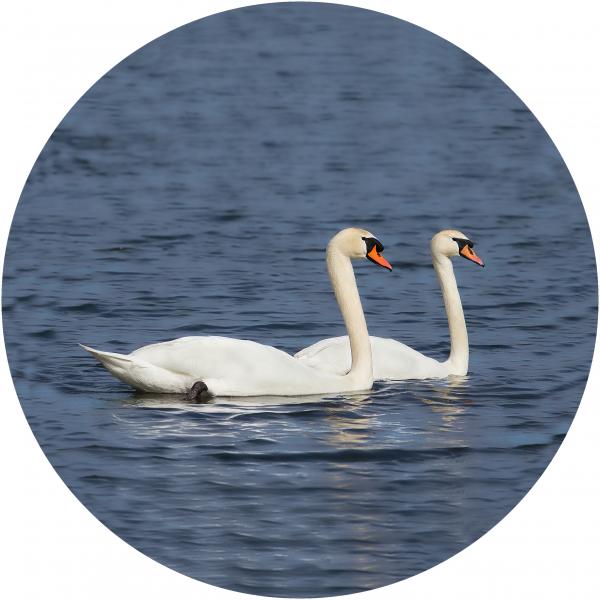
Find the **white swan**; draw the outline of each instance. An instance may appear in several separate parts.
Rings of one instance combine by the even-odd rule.
[[[483,267],[485,263],[473,252],[473,244],[461,231],[445,230],[436,234],[431,241],[431,250],[434,268],[440,284],[447,315],[450,333],[451,347],[449,358],[444,363],[428,357],[400,342],[387,338],[371,337],[374,380],[393,380],[443,378],[452,375],[467,375],[469,356],[468,336],[461,302],[450,258],[459,255]],[[303,364],[335,373],[343,373],[348,370],[350,363],[350,350],[347,336],[324,339],[298,352],[295,356]]]
[[[99,351],[83,346],[107,368],[111,374],[141,391],[159,393],[188,393],[188,398],[195,401],[202,395],[235,396],[292,396],[369,390],[373,384],[372,362],[368,331],[350,259],[366,258],[379,265],[391,270],[391,264],[380,254],[384,247],[370,232],[361,229],[350,228],[341,231],[330,240],[326,253],[327,266],[332,285],[350,338],[351,366],[344,374],[336,374],[317,369],[298,360],[278,349],[251,341],[220,337],[186,337],[167,342],[145,346],[127,355]]]

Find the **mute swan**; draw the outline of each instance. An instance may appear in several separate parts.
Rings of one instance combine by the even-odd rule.
[[[445,230],[436,234],[431,241],[431,250],[434,268],[440,284],[447,315],[450,333],[451,347],[449,358],[444,363],[428,357],[400,342],[387,338],[371,337],[374,379],[379,380],[388,379],[392,380],[442,378],[452,375],[466,375],[468,370],[469,352],[467,331],[461,302],[450,258],[459,255],[483,267],[485,263],[473,252],[473,244],[461,231]],[[344,373],[349,369],[350,355],[347,336],[324,339],[298,352],[295,356],[303,364],[335,373]]]
[[[371,351],[367,327],[350,259],[367,258],[374,263],[391,270],[391,264],[380,254],[384,247],[370,232],[361,229],[349,228],[339,232],[329,242],[326,252],[327,269],[350,338],[351,366],[344,374],[335,374],[307,365],[278,349],[251,341],[212,336],[186,337],[167,342],[145,346],[127,355],[99,351],[88,347],[82,346],[102,363],[112,375],[141,391],[159,393],[187,393],[190,400],[197,401],[201,395],[238,396],[291,396],[368,390],[372,387],[373,379]]]

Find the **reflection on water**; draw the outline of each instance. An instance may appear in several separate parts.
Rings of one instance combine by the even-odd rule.
[[[359,410],[372,401],[370,394],[356,394],[346,399],[342,407],[338,406],[324,407],[327,422],[330,426],[331,436],[329,442],[333,447],[340,448],[355,447],[359,444],[367,442],[370,438],[370,430],[372,417],[364,416]]]
[[[52,464],[80,500],[115,533],[151,557],[191,577],[242,592],[285,597],[329,596],[361,591],[409,577],[458,552],[503,518],[538,478],[563,439],[582,394],[594,343],[597,291],[593,248],[583,210],[567,169],[547,135],[524,105],[478,62],[431,34],[380,14],[337,5],[292,3],[264,5],[215,16],[163,37],[121,63],[84,96],[52,136],[30,175],[18,207],[7,248],[3,287],[4,334],[13,378],[29,423]],[[326,274],[323,252],[330,235],[348,224],[364,226],[382,239],[395,271],[387,278],[365,262],[355,266],[370,333],[401,340],[435,359],[448,352],[448,329],[429,253],[429,239],[439,229],[459,228],[474,239],[487,267],[484,272],[459,259],[454,264],[472,342],[469,378],[377,383],[368,394],[299,398],[216,398],[207,404],[190,405],[181,396],[135,395],[79,349],[78,342],[126,353],[142,345],[186,335],[223,335],[251,339],[292,352],[344,331]],[[577,261],[558,249],[577,247]]]
[[[325,403],[340,397],[335,395],[271,396],[225,397],[219,396],[209,398],[206,402],[198,403],[187,400],[184,394],[160,394],[133,392],[122,400],[123,405],[132,405],[144,408],[175,408],[190,409],[195,408],[201,411],[216,412],[234,407],[243,410],[262,407],[292,406],[298,404]],[[347,396],[351,399],[357,397],[363,399],[369,397],[363,394]]]
[[[468,388],[469,376],[452,376],[447,379],[439,381],[423,382],[427,390],[426,395],[417,394],[417,397],[434,412],[441,415],[444,431],[448,431],[459,423],[458,419],[464,412],[465,408],[470,402],[468,398]]]

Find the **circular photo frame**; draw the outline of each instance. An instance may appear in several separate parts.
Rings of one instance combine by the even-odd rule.
[[[384,14],[342,5],[290,2],[238,8],[193,22],[151,42],[114,67],[79,100],[52,134],[29,176],[14,217],[5,258],[2,302],[5,342],[13,380],[27,420],[51,464],[75,495],[99,520],[136,549],[180,573],[229,590],[278,597],[324,597],[370,590],[413,576],[455,555],[493,527],[522,499],[550,462],[571,424],[588,377],[597,323],[597,281],[592,240],[580,197],[559,152],[532,113],[506,85],[473,57],[428,31]]]

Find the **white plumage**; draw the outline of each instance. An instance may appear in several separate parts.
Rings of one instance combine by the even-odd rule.
[[[101,351],[86,346],[82,346],[102,363],[112,375],[141,391],[159,393],[185,393],[197,382],[202,381],[207,386],[209,394],[223,396],[290,396],[350,392],[371,389],[373,381],[371,353],[367,328],[350,259],[366,258],[391,270],[391,267],[379,252],[384,247],[366,230],[351,228],[343,230],[331,239],[327,248],[327,265],[334,291],[350,337],[349,349],[352,365],[342,374],[332,373],[307,364],[278,349],[247,340],[210,336],[186,337],[167,342],[145,346],[127,355]]]
[[[394,380],[442,378],[452,375],[466,375],[468,370],[469,354],[468,336],[461,302],[450,257],[460,255],[483,267],[483,262],[472,250],[473,244],[462,232],[454,230],[445,230],[438,233],[432,238],[431,247],[434,268],[441,287],[450,330],[451,348],[449,358],[442,362],[433,359],[394,339],[375,337],[371,338],[374,380]],[[322,340],[298,352],[295,357],[304,364],[333,373],[343,373],[348,370],[350,363],[350,349],[347,335]]]

